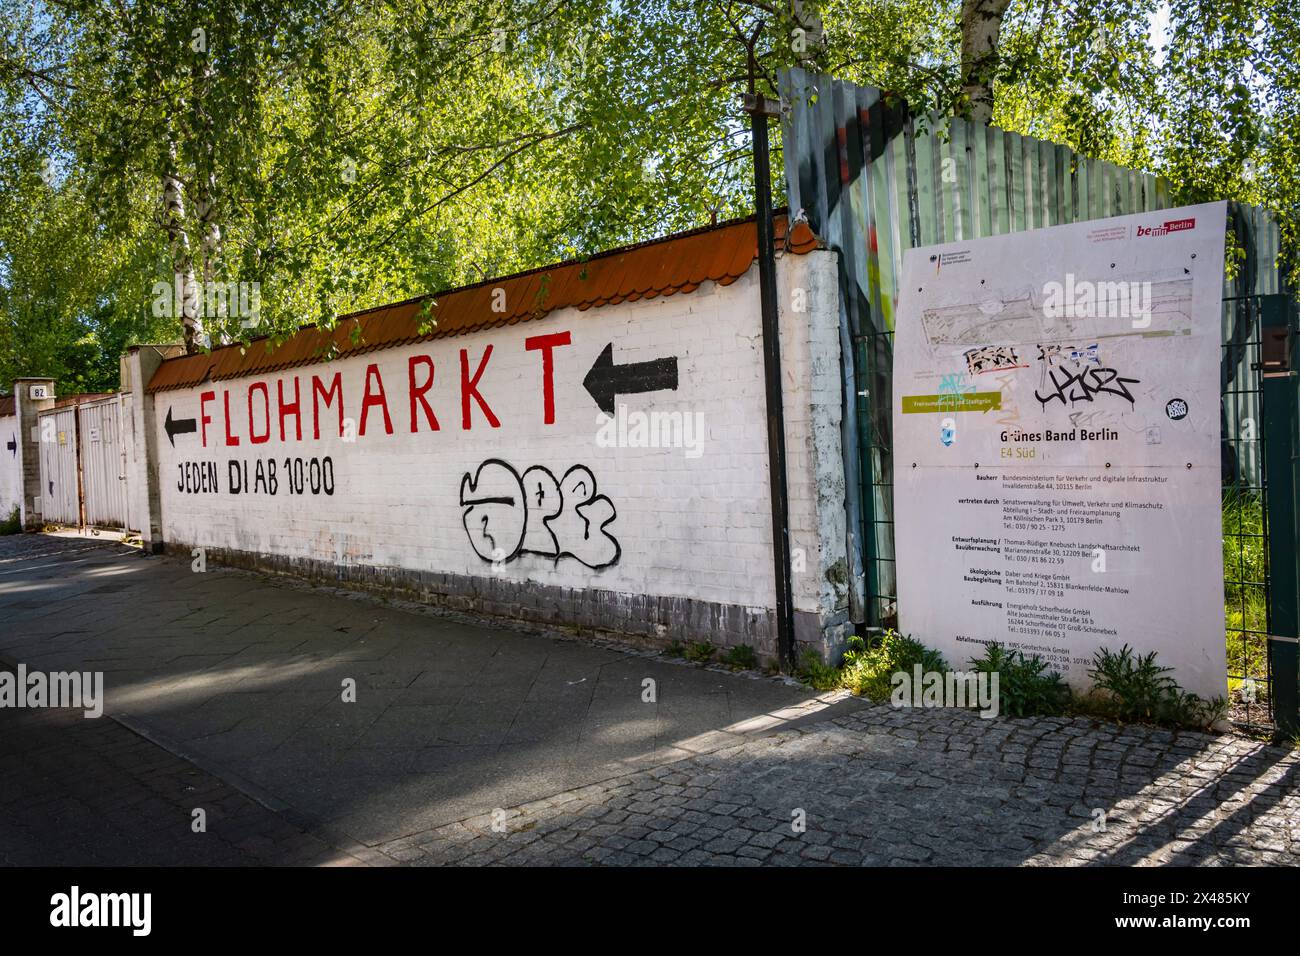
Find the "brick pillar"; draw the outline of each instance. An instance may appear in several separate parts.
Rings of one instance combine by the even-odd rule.
[[[21,477],[20,518],[23,528],[36,530],[42,523],[42,494],[40,471],[40,437],[37,416],[39,411],[53,407],[55,391],[53,378],[30,377],[16,379],[13,386],[18,435],[18,454]]]

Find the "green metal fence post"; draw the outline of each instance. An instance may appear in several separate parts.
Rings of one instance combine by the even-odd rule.
[[[1300,575],[1297,564],[1297,492],[1296,469],[1300,431],[1297,426],[1300,415],[1300,392],[1297,387],[1295,313],[1288,295],[1269,295],[1260,297],[1263,434],[1264,439],[1269,573],[1269,650],[1274,718],[1279,735],[1290,737],[1300,732],[1300,707],[1296,696],[1300,680],[1297,639],[1300,634]]]

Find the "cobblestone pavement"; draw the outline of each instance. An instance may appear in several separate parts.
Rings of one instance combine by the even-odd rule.
[[[104,863],[462,865],[1169,865],[1300,864],[1299,753],[1243,739],[1065,719],[981,719],[969,712],[877,707],[809,712],[722,735],[708,749],[656,748],[644,759],[595,781],[550,788],[543,799],[499,801],[510,787],[456,793],[475,812],[448,817],[445,805],[393,816],[380,800],[388,779],[370,780],[374,801],[352,806],[346,830],[318,816],[289,789],[274,796],[250,780],[267,757],[226,750],[218,763],[163,738],[146,739],[110,717],[86,721],[79,712],[0,710],[0,862],[8,864]],[[94,629],[82,611],[68,645],[47,637],[68,666]],[[320,596],[290,591],[276,606],[283,616],[298,604],[320,603]],[[207,833],[191,832],[191,811],[201,805],[208,813]],[[374,817],[385,821],[373,839],[356,836]],[[78,552],[97,577],[107,568],[91,554]],[[10,583],[9,608],[31,599]],[[132,689],[138,700],[149,687],[142,675]],[[168,720],[184,719],[186,709],[168,709]],[[29,660],[40,650],[26,637]],[[381,735],[360,745],[384,747]],[[116,654],[128,648],[119,630]],[[158,638],[149,649],[173,646]]]
[[[1298,753],[1237,738],[1062,719],[1006,719],[986,721],[965,712],[893,709],[880,706],[560,795],[497,814],[486,814],[378,847],[391,858],[414,864],[607,865],[1300,865],[1300,797],[1297,793]],[[807,829],[800,833],[792,825],[802,817]]]

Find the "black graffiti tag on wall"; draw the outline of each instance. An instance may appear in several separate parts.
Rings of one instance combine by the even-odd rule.
[[[595,478],[587,467],[575,464],[558,480],[550,470],[539,465],[529,468],[521,474],[510,464],[497,458],[482,462],[474,475],[464,474],[460,490],[464,526],[471,545],[481,559],[495,563],[508,562],[526,553],[553,558],[571,557],[593,570],[616,564],[621,554],[620,544],[606,529],[618,515],[609,497],[598,494]]]
[[[1035,396],[1044,409],[1049,402],[1060,400],[1061,404],[1072,406],[1078,402],[1093,402],[1098,396],[1109,395],[1128,401],[1131,406],[1136,401],[1127,386],[1140,383],[1139,379],[1123,377],[1118,371],[1100,364],[1093,351],[1074,350],[1065,352],[1058,346],[1040,346],[1038,359],[1043,365],[1043,383],[1046,395],[1036,389]]]

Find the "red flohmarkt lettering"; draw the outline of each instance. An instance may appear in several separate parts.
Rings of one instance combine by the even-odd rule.
[[[212,405],[221,411],[220,433],[228,447],[240,446],[245,436],[251,444],[267,443],[275,432],[281,442],[304,440],[304,419],[310,415],[311,440],[348,436],[347,408],[359,408],[358,437],[377,434],[376,424],[381,420],[385,436],[395,433],[388,392],[395,374],[401,386],[400,366],[388,369],[389,382],[380,363],[371,362],[359,376],[345,379],[343,371],[310,374],[309,390],[304,377],[292,375],[274,380],[274,389],[268,380],[222,383],[219,400],[215,389],[200,392],[198,415],[201,445],[208,448],[209,426],[215,423]],[[556,351],[572,344],[571,332],[563,331],[527,337],[523,349],[540,357],[539,377],[506,381],[492,378],[494,344],[486,345],[476,359],[469,348],[458,349],[460,418],[463,431],[478,427],[500,428],[502,423],[491,403],[494,397],[538,382],[542,424],[553,425],[556,419]],[[441,431],[438,408],[455,401],[456,397],[436,394],[435,384],[447,389],[432,354],[413,354],[406,359],[405,380],[408,415],[406,423],[410,434]],[[453,371],[452,384],[458,383]]]

